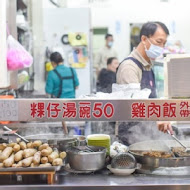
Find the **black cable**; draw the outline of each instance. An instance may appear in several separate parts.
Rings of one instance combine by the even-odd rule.
[[[49,0],[52,4],[59,8],[60,6],[52,0]]]

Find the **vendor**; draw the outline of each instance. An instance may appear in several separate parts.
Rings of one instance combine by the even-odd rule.
[[[50,55],[50,60],[54,68],[54,70],[50,71],[48,74],[47,80],[46,83],[46,87],[45,89],[47,94],[51,95],[52,97],[59,98],[75,98],[75,91],[78,87],[79,86],[79,82],[76,71],[73,68],[65,66],[63,63],[64,60],[63,59],[60,53],[56,52],[55,52]]]
[[[119,65],[116,77],[117,83],[119,84],[140,83],[141,85],[141,89],[148,88],[151,90],[151,94],[150,94],[149,98],[157,98],[156,91],[155,79],[154,74],[152,68],[152,61],[156,59],[158,57],[162,55],[164,46],[165,46],[169,32],[169,31],[165,24],[164,24],[160,22],[148,22],[143,25],[141,30],[140,33],[140,40],[141,40],[136,49],[125,59]],[[170,130],[172,134],[173,132],[170,122],[159,122],[158,125],[159,130],[166,132]],[[130,125],[126,124],[126,125],[122,124],[121,131],[119,128],[119,133],[123,133],[128,127],[132,127],[136,122],[130,122]],[[124,128],[122,127],[125,126]]]
[[[46,88],[45,86],[46,93],[50,96],[54,98],[75,98],[75,91],[78,87],[79,86],[79,82],[76,71],[73,68],[65,66],[63,63],[64,61],[60,53],[59,52],[55,52],[50,55],[50,60],[54,69],[55,70],[49,71],[46,83]],[[65,134],[68,134],[68,130],[65,121],[63,121],[62,124],[63,130]]]

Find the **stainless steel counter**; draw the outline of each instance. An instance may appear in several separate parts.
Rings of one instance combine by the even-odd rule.
[[[152,176],[137,174],[129,176],[117,176],[105,174],[83,174],[77,175],[64,173],[60,173],[55,176],[55,183],[52,185],[47,185],[45,176],[40,176],[42,177],[35,176],[27,178],[27,176],[23,177],[22,182],[16,181],[16,176],[10,176],[12,177],[5,176],[1,176],[0,181],[0,190],[31,190],[38,189],[42,190],[49,189],[56,190],[60,189],[69,190],[124,190],[177,190],[190,190],[190,178],[187,176],[180,177],[162,176]]]

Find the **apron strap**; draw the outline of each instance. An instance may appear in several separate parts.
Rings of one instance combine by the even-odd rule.
[[[75,83],[74,76],[74,72],[72,67],[70,67],[70,68],[72,75],[73,84],[74,92],[75,94]]]
[[[75,91],[75,87],[74,74],[73,69],[70,67],[72,75],[73,76],[62,77],[59,72],[55,69],[53,70],[56,74],[60,80],[60,84],[59,91],[57,98],[60,98],[61,94],[62,94],[63,80],[67,80],[72,79],[73,83],[74,93]]]
[[[124,59],[119,65],[116,72],[117,72],[120,65],[126,60],[132,60],[142,71],[143,74],[144,72],[144,74],[148,72],[149,74],[146,76],[150,79],[148,80],[152,80],[153,82],[153,86],[151,86],[151,95],[148,97],[152,98],[156,98],[157,97],[155,89],[156,88],[155,79],[154,73],[152,69],[149,71],[145,71],[143,68],[143,66],[141,62],[140,62],[136,59],[132,57],[128,57]],[[144,76],[142,73],[141,86],[141,88],[146,87],[147,89],[147,84],[144,86],[143,81],[143,76]],[[150,75],[151,73],[151,77]],[[146,82],[147,83],[147,79]],[[148,85],[150,85],[149,83]]]
[[[116,72],[116,74],[121,64],[126,60],[132,60],[135,64],[136,62],[136,64],[143,72],[143,67],[141,63],[142,62],[140,62],[136,59],[132,57],[128,57],[126,58],[121,62],[117,68]]]
[[[58,72],[56,69],[54,71],[59,78],[60,79],[60,83],[59,92],[57,98],[61,98],[60,97],[62,93],[62,86],[63,82],[62,77]]]

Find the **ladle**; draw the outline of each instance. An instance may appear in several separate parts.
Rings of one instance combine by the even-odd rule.
[[[174,140],[175,140],[184,148],[185,148],[184,152],[190,152],[190,148],[187,148],[177,137],[173,134],[171,134],[169,130],[167,130],[168,134],[170,134]]]

